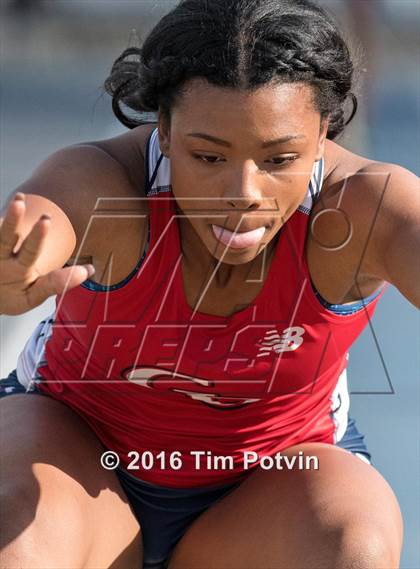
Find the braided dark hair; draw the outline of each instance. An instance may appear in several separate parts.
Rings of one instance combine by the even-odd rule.
[[[354,69],[349,49],[332,17],[323,9],[310,0],[182,0],[174,9],[161,19],[148,36],[141,48],[130,47],[116,60],[104,87],[112,97],[113,110],[117,118],[130,129],[145,123],[144,113],[155,113],[159,110],[168,117],[187,80],[198,77],[204,78],[213,85],[244,89],[252,89],[270,82],[304,82],[314,87],[314,102],[323,119],[329,115],[328,139],[335,139],[353,118],[357,110],[357,98],[352,92]],[[346,120],[346,104],[350,100],[353,108]],[[137,112],[125,115],[122,105]]]

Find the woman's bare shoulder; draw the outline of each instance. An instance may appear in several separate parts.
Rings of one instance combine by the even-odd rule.
[[[353,153],[328,140],[325,154],[326,171],[325,182],[319,202],[315,205],[313,213],[317,220],[316,229],[318,241],[322,243],[339,242],[343,241],[343,228],[347,227],[349,232],[345,245],[326,252],[322,247],[318,247],[316,254],[321,263],[339,263],[350,268],[349,273],[368,278],[391,281],[385,270],[387,256],[393,245],[404,233],[415,233],[420,213],[419,208],[419,179],[415,174],[400,165],[372,160]],[[407,246],[402,244],[400,253]],[[324,215],[318,216],[323,209]],[[411,241],[407,237],[406,244]],[[336,215],[333,211],[341,213]]]
[[[152,123],[139,126],[132,130],[111,138],[86,143],[100,149],[105,152],[115,160],[123,167],[132,183],[133,187],[138,193],[142,194],[144,190],[145,158],[145,151],[147,142],[152,131],[156,128],[156,124]]]
[[[325,151],[324,155],[325,163],[325,174],[324,181],[327,187],[331,186],[355,174],[364,168],[368,167],[373,161],[368,158],[350,151],[333,141],[327,140],[325,144]]]
[[[405,179],[412,179],[417,178],[414,173],[403,167],[394,163],[383,162],[371,159],[348,150],[333,141],[327,140],[325,148],[325,174],[324,181],[327,188],[332,187],[339,183],[355,177],[365,186],[366,184],[370,187],[377,185],[383,186],[384,178],[391,176],[401,182]]]
[[[143,197],[145,184],[144,159],[144,151],[147,140],[155,125],[145,125],[116,137],[96,141],[82,142],[58,150],[42,161],[29,178],[20,185],[16,190],[28,195],[28,216],[33,215],[41,208],[44,213],[49,213],[57,222],[60,227],[71,224],[76,236],[76,245],[74,252],[79,251],[79,255],[86,256],[97,255],[103,241],[103,227],[97,229],[98,223],[92,223],[92,216],[99,207],[113,207],[116,198],[128,198],[133,207],[138,207],[137,203],[132,202],[132,198]],[[114,223],[108,219],[107,232],[111,231]],[[10,198],[15,194],[11,192]]]

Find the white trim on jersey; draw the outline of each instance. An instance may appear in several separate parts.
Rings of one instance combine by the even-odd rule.
[[[37,326],[32,333],[18,357],[16,369],[17,379],[27,390],[31,389],[33,383],[43,379],[37,374],[37,368],[46,363],[44,358],[45,348],[45,344],[52,334],[55,310],[50,316],[42,320]]]
[[[158,131],[156,128],[152,134],[150,139],[148,160],[149,170],[149,184],[154,175],[154,180],[149,192],[148,195],[155,195],[161,192],[168,192],[171,188],[171,173],[170,160],[161,153],[158,136]]]
[[[340,375],[331,397],[331,416],[335,425],[334,440],[334,444],[338,443],[343,437],[346,431],[348,423],[348,415],[350,404],[350,400],[348,391],[347,376],[347,368],[345,368]],[[348,361],[348,354],[347,359]]]
[[[324,159],[322,158],[321,160],[314,163],[313,171],[307,193],[305,198],[301,205],[299,206],[298,210],[307,215],[309,215],[315,202],[318,198],[321,191],[323,181],[324,173]]]

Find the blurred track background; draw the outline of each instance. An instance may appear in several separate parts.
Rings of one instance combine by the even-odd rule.
[[[1,204],[45,157],[57,149],[73,143],[111,137],[125,130],[112,116],[110,98],[100,89],[115,58],[131,43],[136,35],[140,38],[176,3],[169,0],[1,0],[1,74],[0,138]],[[352,393],[351,410],[367,440],[375,465],[390,483],[398,497],[405,521],[405,540],[401,569],[419,569],[420,468],[419,463],[420,417],[419,351],[420,341],[418,312],[394,288],[389,287],[374,316],[371,327],[366,329],[351,350],[349,376]],[[354,123],[338,142],[349,149],[375,160],[397,163],[420,175],[420,140],[419,133],[420,61],[419,56],[420,0],[325,0],[320,3],[329,7],[355,41],[356,50],[362,57],[362,85],[360,91],[360,111]],[[19,317],[0,316],[0,377],[5,377],[16,365],[16,358],[37,322],[54,310],[54,301],[50,299],[36,310]]]

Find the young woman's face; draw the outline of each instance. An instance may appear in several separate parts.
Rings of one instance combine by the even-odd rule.
[[[188,88],[172,111],[170,125],[161,117],[159,121],[160,146],[163,153],[171,159],[172,189],[179,208],[213,257],[233,265],[249,262],[258,255],[295,211],[305,198],[314,163],[322,157],[327,129],[327,120],[321,125],[320,115],[314,107],[311,86],[301,84],[267,85],[251,92],[222,88],[210,84],[197,78],[188,84]]]

